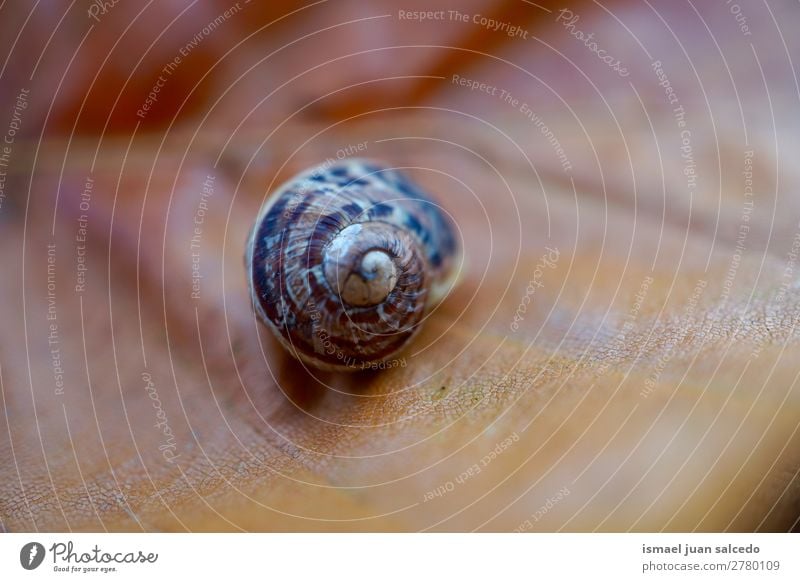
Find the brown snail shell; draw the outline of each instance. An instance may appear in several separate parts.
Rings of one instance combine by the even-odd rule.
[[[400,172],[367,160],[346,160],[308,170],[285,183],[274,192],[261,208],[247,244],[246,263],[254,309],[290,353],[309,365],[322,369],[357,370],[377,367],[397,354],[418,331],[424,314],[448,293],[455,281],[461,255],[453,224],[446,213]]]

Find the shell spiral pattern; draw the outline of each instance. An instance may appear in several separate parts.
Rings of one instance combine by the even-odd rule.
[[[460,252],[453,225],[445,213],[403,174],[368,160],[348,160],[304,172],[277,189],[262,207],[250,236],[246,257],[251,294],[256,311],[290,353],[306,363],[322,369],[357,370],[374,367],[394,356],[418,330],[425,313],[445,296],[455,281]]]

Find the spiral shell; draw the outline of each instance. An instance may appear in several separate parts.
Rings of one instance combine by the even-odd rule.
[[[309,170],[284,183],[264,204],[251,231],[246,258],[251,295],[257,313],[290,352],[305,363],[322,369],[355,370],[383,367],[418,331],[425,313],[448,293],[455,281],[459,258],[459,247],[452,223],[444,212],[401,173],[368,160],[346,160]]]

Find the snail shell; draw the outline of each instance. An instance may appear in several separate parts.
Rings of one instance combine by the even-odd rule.
[[[356,370],[378,367],[398,352],[419,329],[424,314],[447,294],[454,284],[460,251],[452,223],[444,212],[401,173],[368,160],[348,160],[306,171],[281,186],[262,206],[250,235],[246,258],[250,288],[255,310],[291,354],[308,364],[321,369]]]

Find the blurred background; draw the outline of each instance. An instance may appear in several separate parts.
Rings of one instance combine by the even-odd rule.
[[[797,529],[800,510],[798,290],[800,245],[799,103],[800,5],[796,1],[712,2],[630,0],[557,3],[546,0],[240,2],[98,0],[0,4],[0,322],[0,528],[9,531],[199,531],[203,530],[358,531],[783,531]],[[242,259],[247,234],[258,209],[278,183],[316,163],[357,156],[374,158],[407,171],[454,217],[466,252],[461,286],[434,312],[405,356],[408,366],[374,374],[342,375],[310,371],[288,358],[251,312]]]

